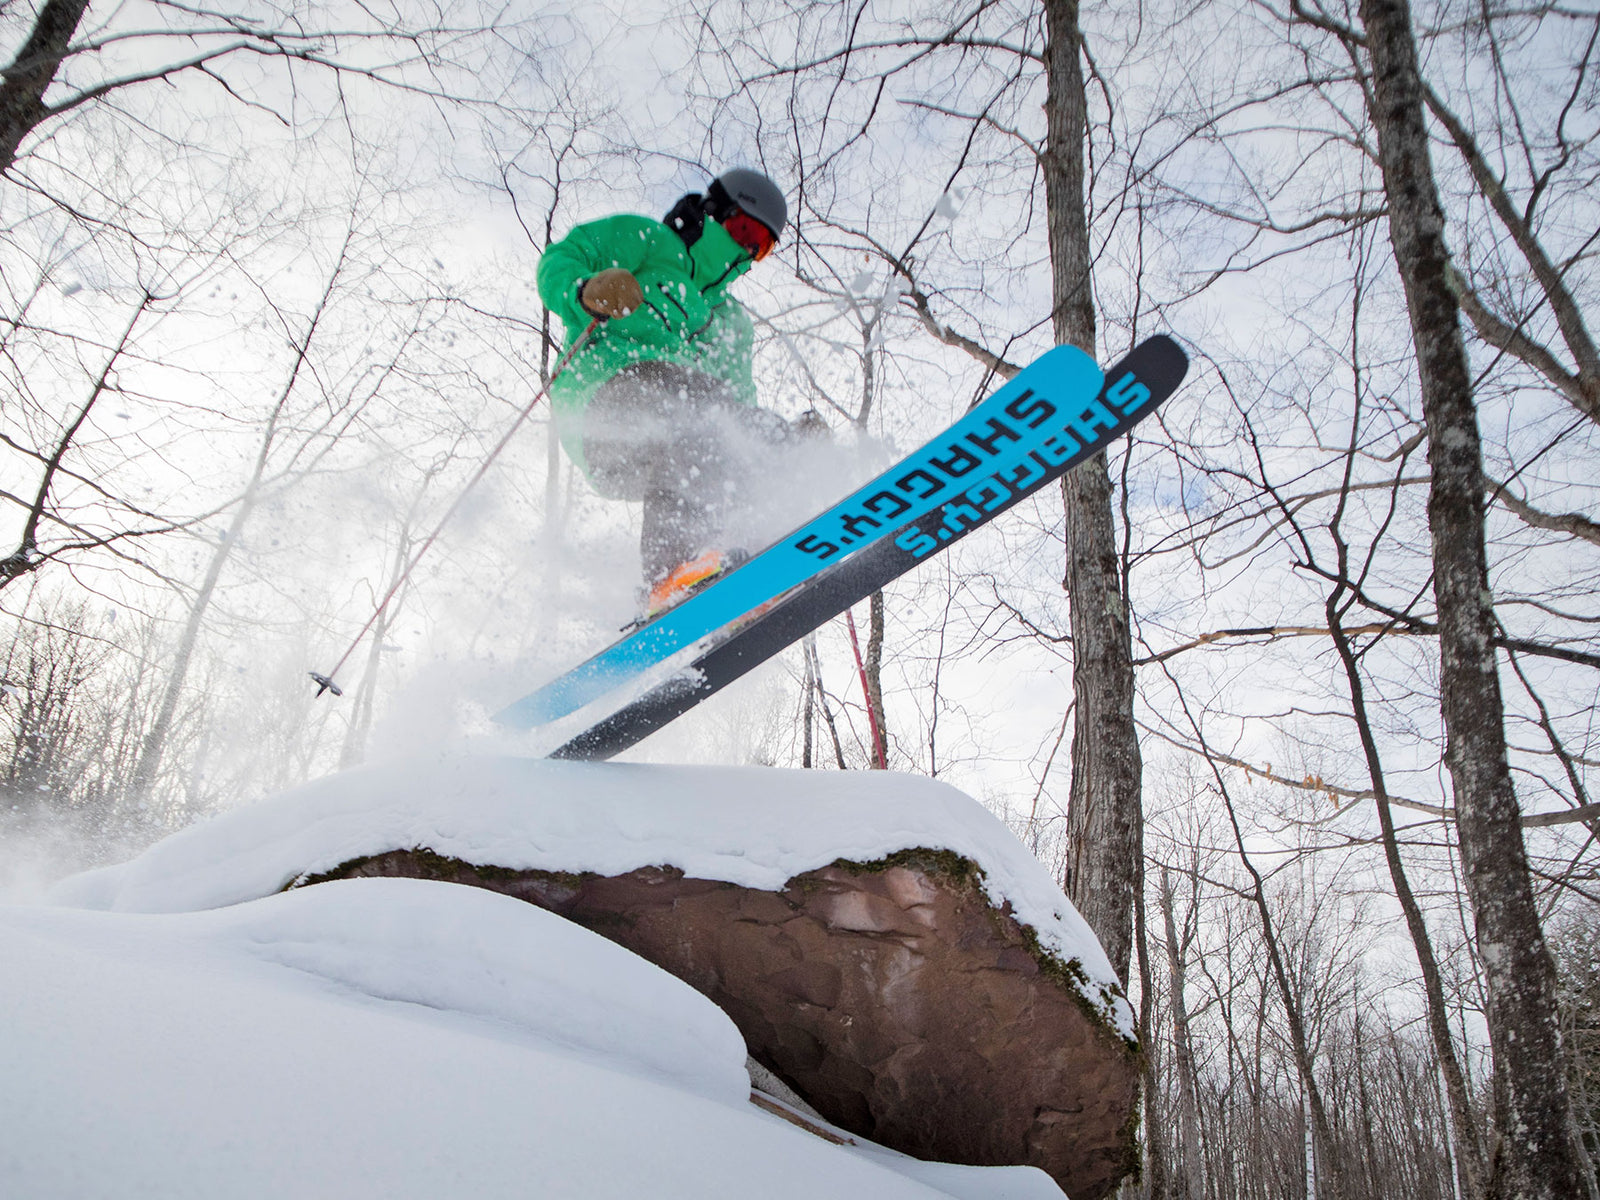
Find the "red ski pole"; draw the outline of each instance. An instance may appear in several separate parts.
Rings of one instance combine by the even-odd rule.
[[[333,679],[343,667],[440,533],[534,409],[548,394],[550,387],[597,328],[603,318],[595,317],[558,361],[548,381],[530,400],[455,499],[429,535],[425,539],[332,669],[325,674],[315,671],[308,672],[318,686],[317,697],[330,690],[334,696],[342,696],[342,690]]]

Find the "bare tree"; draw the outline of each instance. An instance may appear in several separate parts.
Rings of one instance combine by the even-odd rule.
[[[1099,937],[1120,977],[1127,980],[1133,939],[1133,907],[1142,887],[1141,759],[1134,717],[1134,682],[1128,609],[1112,508],[1112,486],[1106,456],[1101,453],[1063,478],[1067,552],[1064,583],[1070,599],[1073,654],[1074,722],[1066,891]],[[1047,134],[1040,160],[1044,180],[1051,251],[1053,318],[1056,341],[1095,353],[1096,335],[1085,178],[1085,151],[1088,139],[1088,101],[1083,74],[1083,43],[1077,0],[1048,0],[1044,3]]]
[[[120,103],[128,91],[152,84],[182,85],[192,80],[212,85],[217,96],[268,109],[287,123],[293,107],[257,90],[248,62],[280,63],[291,80],[296,67],[369,80],[438,100],[496,102],[502,97],[475,95],[469,87],[475,57],[496,37],[515,37],[516,30],[464,3],[414,16],[397,8],[386,14],[362,5],[301,2],[285,10],[178,5],[151,0],[96,20],[87,0],[43,0],[0,79],[0,174],[11,175],[29,140],[50,136],[51,127],[83,109]]]
[[[443,302],[416,304],[406,332],[376,372],[364,372],[346,395],[332,396],[307,384],[317,375],[326,388],[327,374],[321,370],[322,346],[339,305],[350,302],[350,276],[358,261],[372,268],[376,256],[357,253],[366,219],[358,196],[320,293],[305,317],[272,306],[290,353],[283,381],[266,413],[247,479],[228,509],[228,524],[209,555],[203,575],[193,589],[168,668],[159,703],[127,786],[136,803],[148,800],[158,780],[173,725],[221,579],[259,507],[277,490],[287,487],[310,471],[363,419],[364,411],[402,371],[413,344]]]
[[[1442,697],[1459,837],[1488,989],[1490,1031],[1507,1106],[1495,1160],[1506,1196],[1570,1198],[1589,1190],[1575,1155],[1574,1128],[1555,1006],[1555,975],[1533,896],[1505,743],[1504,713],[1493,641],[1495,620],[1487,572],[1481,451],[1471,371],[1461,337],[1440,208],[1431,173],[1423,94],[1408,6],[1402,0],[1363,0],[1361,14],[1372,59],[1372,119],[1378,135],[1395,257],[1407,296],[1429,436],[1431,476],[1429,511],[1440,634]]]
[[[68,458],[93,411],[113,387],[113,377],[129,351],[140,322],[157,302],[157,297],[146,290],[133,305],[125,326],[106,352],[104,364],[88,383],[88,394],[42,447],[37,449],[13,435],[0,430],[0,439],[8,449],[37,466],[37,483],[30,495],[19,495],[0,489],[0,500],[20,510],[21,526],[16,547],[0,561],[0,590],[54,559],[88,550],[111,547],[120,552],[120,544],[175,528],[177,523],[144,513],[124,499],[114,501],[133,521],[145,517],[144,527],[95,529],[69,516],[58,502],[60,478],[69,477],[95,492],[105,493],[97,480],[71,469]]]
[[[1190,904],[1181,938],[1177,927],[1175,889],[1171,873],[1165,867],[1159,875],[1159,899],[1166,953],[1173,1039],[1173,1065],[1177,1086],[1178,1128],[1171,1195],[1178,1200],[1202,1200],[1206,1193],[1203,1161],[1200,1146],[1198,1089],[1192,1031],[1185,995],[1187,984],[1187,959],[1197,931],[1198,906]]]

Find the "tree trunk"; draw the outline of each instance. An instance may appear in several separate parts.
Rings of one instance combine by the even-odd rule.
[[[816,684],[812,669],[812,645],[815,634],[807,634],[803,640],[803,654],[804,670],[802,718],[803,724],[802,769],[811,769],[814,765],[815,709],[815,690]]]
[[[308,362],[311,346],[330,301],[350,248],[348,236],[302,341],[292,342],[294,356],[288,375],[268,417],[249,481],[191,605],[169,672],[155,721],[147,735],[130,783],[129,794],[139,803],[148,800],[156,784],[181,695],[214,593],[226,566],[260,500],[267,467],[275,447],[286,407]]]
[[[1160,1039],[1156,1035],[1156,994],[1149,954],[1145,900],[1142,895],[1136,898],[1134,956],[1138,972],[1140,995],[1137,1031],[1144,1049],[1142,1073],[1143,1089],[1142,1124],[1144,1145],[1143,1176],[1138,1185],[1124,1181],[1120,1195],[1130,1200],[1137,1195],[1146,1200],[1174,1200],[1170,1181],[1170,1138],[1160,1082],[1162,1070]]]
[[[351,718],[341,750],[339,770],[351,769],[364,761],[373,720],[384,643],[405,599],[399,590],[410,558],[412,546],[412,519],[424,493],[424,487],[399,530],[387,586],[394,599],[376,615],[370,634],[367,653],[361,677],[354,691]]]
[[[542,603],[539,607],[538,620],[545,637],[554,633],[557,613],[561,611],[562,553],[567,512],[561,502],[563,454],[553,412],[545,427],[545,472],[542,529],[540,538]],[[563,352],[559,340],[554,334],[550,312],[543,315],[540,383],[547,390],[555,379],[551,371]]]
[[[192,602],[172,658],[155,719],[144,740],[140,755],[130,779],[128,794],[136,803],[146,803],[153,795],[176,717],[177,710],[212,601],[224,570],[258,503],[260,486],[277,431],[277,419],[283,405],[281,399],[263,438],[250,481],[219,544],[213,552],[205,574]]]
[[[1252,1087],[1257,1139],[1262,1138],[1260,1105],[1263,1086],[1259,1074],[1266,1062],[1262,1044],[1266,1038],[1267,990],[1275,986],[1284,1011],[1288,1040],[1302,1089],[1305,1120],[1308,1134],[1306,1170],[1308,1200],[1347,1200],[1346,1170],[1316,1075],[1313,1049],[1306,1021],[1306,1009],[1287,968],[1261,874],[1250,855],[1233,797],[1182,691],[1176,696],[1197,741],[1206,752],[1215,785],[1215,796],[1220,799],[1233,834],[1239,860],[1251,880],[1251,888],[1240,891],[1256,908],[1268,969],[1263,975],[1256,1038],[1252,1060],[1256,1074]]]
[[[1064,888],[1099,938],[1120,978],[1127,981],[1131,953],[1134,903],[1142,883],[1141,759],[1133,716],[1134,681],[1130,637],[1111,502],[1112,489],[1105,455],[1099,455],[1070,472],[1063,481],[1067,546],[1064,584],[1070,596],[1075,717],[1068,817],[1069,839]],[[1078,0],[1045,0],[1048,132],[1043,165],[1051,257],[1055,340],[1095,352],[1095,328],[1086,209],[1084,151],[1087,134],[1087,101],[1083,82]]]
[[[1481,449],[1470,376],[1443,234],[1444,220],[1431,170],[1419,69],[1406,0],[1362,0],[1360,10],[1372,59],[1373,113],[1388,204],[1391,240],[1406,294],[1418,363],[1431,469],[1429,508],[1441,657],[1442,707],[1461,854],[1488,996],[1486,1015],[1497,1075],[1505,1087],[1499,1139],[1491,1165],[1491,1193],[1518,1198],[1570,1198],[1592,1194],[1578,1164],[1555,1005],[1555,968],[1544,939],[1532,890],[1507,755],[1486,557]]]
[[[354,691],[351,717],[341,748],[337,769],[342,771],[354,768],[364,762],[373,719],[383,644],[391,622],[391,614],[387,610],[374,621],[362,674]]]
[[[1168,872],[1163,867],[1160,882],[1160,900],[1167,948],[1170,1000],[1174,1033],[1173,1042],[1174,1067],[1177,1079],[1179,1107],[1178,1118],[1179,1134],[1176,1149],[1177,1168],[1172,1195],[1186,1200],[1205,1200],[1204,1179],[1199,1140],[1198,1097],[1189,1019],[1185,998],[1186,966],[1176,927],[1174,892]]]
[[[876,768],[887,770],[886,758],[888,735],[886,715],[883,704],[881,674],[885,628],[885,607],[884,594],[881,589],[872,593],[869,602],[869,628],[864,661],[867,701],[876,717],[878,735],[873,750]]]
[[[811,668],[810,673],[814,688],[816,699],[834,751],[835,761],[839,770],[847,769],[842,742],[832,710],[829,704],[822,680],[820,658],[817,649],[815,637],[811,636],[805,642],[805,653],[809,656]]]
[[[51,114],[43,99],[69,49],[74,34],[88,6],[88,0],[47,0],[36,16],[29,38],[12,61],[0,74],[0,173],[8,171],[15,161],[22,139]]]
[[[1326,607],[1330,632],[1345,670],[1352,697],[1352,711],[1374,793],[1386,861],[1419,964],[1424,986],[1428,1027],[1448,1101],[1453,1135],[1453,1154],[1462,1194],[1469,1200],[1479,1200],[1484,1194],[1483,1153],[1465,1077],[1455,1052],[1439,967],[1422,910],[1411,888],[1402,861],[1382,766],[1364,699],[1364,686],[1349,638],[1342,625],[1341,588],[1329,596]]]

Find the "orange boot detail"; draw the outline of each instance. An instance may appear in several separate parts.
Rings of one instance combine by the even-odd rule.
[[[723,573],[727,568],[727,559],[721,551],[713,550],[704,553],[679,565],[651,587],[646,608],[646,618],[650,619],[682,602],[699,587]]]

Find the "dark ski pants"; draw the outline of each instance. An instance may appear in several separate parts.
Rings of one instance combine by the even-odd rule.
[[[787,422],[769,411],[740,403],[727,383],[692,368],[664,362],[641,362],[624,368],[594,392],[584,414],[584,453],[595,489],[612,498],[644,501],[641,553],[645,581],[658,581],[680,564],[709,549],[734,549],[722,543],[728,516],[738,505],[754,503],[753,485],[788,434]]]

